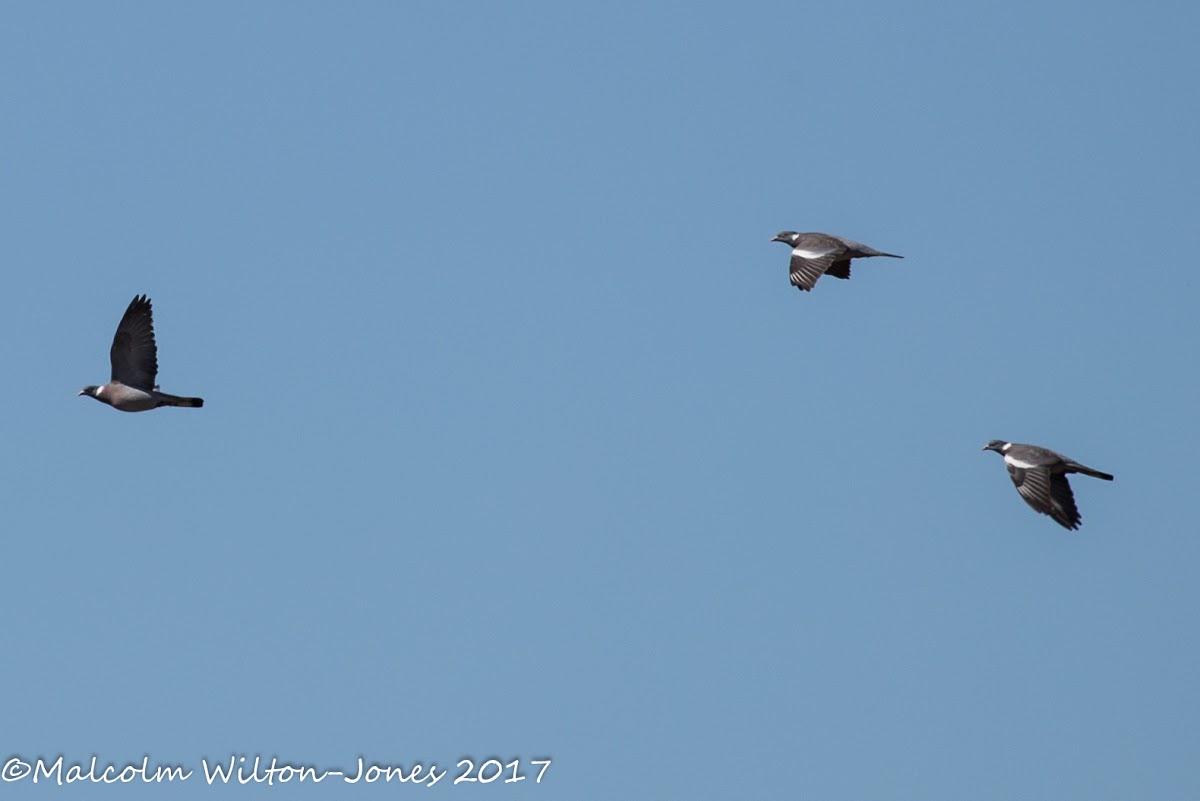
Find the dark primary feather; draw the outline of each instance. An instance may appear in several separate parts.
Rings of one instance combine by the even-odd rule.
[[[851,262],[848,258],[844,260],[835,262],[829,266],[825,273],[831,276],[842,279],[850,279]]]
[[[1070,529],[1077,529],[1081,525],[1082,517],[1076,505],[1072,490],[1065,474],[1052,474],[1050,482],[1051,502],[1051,509],[1050,516],[1061,525]]]
[[[149,391],[156,387],[157,367],[157,351],[153,327],[151,303],[145,294],[132,299],[119,324],[110,351],[112,379],[128,386]]]
[[[1074,530],[1080,527],[1081,519],[1069,482],[1064,474],[1051,472],[1048,467],[1022,468],[1007,464],[1010,476],[1019,493],[1029,506],[1040,513],[1047,515],[1066,528]]]

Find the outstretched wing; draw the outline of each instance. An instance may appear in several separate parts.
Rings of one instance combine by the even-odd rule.
[[[112,369],[112,379],[128,386],[149,391],[155,387],[157,372],[157,351],[153,327],[151,303],[147,296],[143,295],[134,298],[129,305],[117,329],[110,351],[110,358]]]
[[[790,283],[803,291],[811,291],[818,279],[827,271],[837,258],[840,252],[840,248],[832,248],[824,249],[818,246],[802,245],[793,249],[790,264]]]
[[[1052,473],[1047,467],[1020,467],[1008,464],[1008,472],[1021,497],[1035,510],[1049,516],[1067,529],[1078,529],[1081,523],[1081,516],[1077,508],[1070,485],[1065,475]]]

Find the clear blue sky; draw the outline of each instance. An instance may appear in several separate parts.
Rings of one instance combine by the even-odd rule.
[[[0,663],[0,755],[186,765],[243,754],[349,772],[357,760],[452,769],[439,786],[243,788],[243,798],[419,796],[567,799],[1180,799],[1200,797],[1200,688],[1197,371],[1200,13],[1194,3],[1005,3],[477,4],[27,4],[9,7],[0,39],[5,277],[0,326],[7,348],[3,461],[5,658]],[[154,299],[163,389],[206,398],[205,408],[123,415],[74,393],[108,378],[108,343],[127,302],[143,291]],[[1069,533],[1021,503],[988,439],[1041,443],[1117,476],[1114,483],[1074,479],[1084,529]],[[852,281],[822,280],[811,295],[790,288],[779,229],[829,231],[908,258],[856,262]],[[541,783],[449,787],[460,758],[554,759]],[[35,788],[27,782],[0,786],[5,797],[165,797],[157,787]],[[223,796],[196,776],[170,791],[179,799]]]

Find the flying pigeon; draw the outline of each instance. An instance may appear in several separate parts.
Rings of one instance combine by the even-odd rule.
[[[1114,476],[1083,465],[1048,449],[1033,445],[1012,443],[993,439],[981,450],[993,450],[1002,455],[1011,478],[1022,498],[1037,512],[1048,515],[1063,527],[1073,530],[1081,526],[1081,516],[1076,506],[1072,490],[1066,476],[1070,473],[1079,473],[1112,482]]]
[[[851,240],[823,233],[802,233],[791,231],[782,231],[769,241],[782,242],[792,247],[790,267],[790,283],[803,291],[811,291],[820,277],[825,273],[841,279],[850,279],[850,262],[854,258],[881,256],[903,258],[898,255],[879,251]]]
[[[78,395],[88,395],[121,411],[136,412],[151,410],[164,406],[172,406],[198,408],[203,406],[203,399],[176,396],[160,392],[156,383],[157,370],[157,350],[153,327],[151,303],[146,295],[134,297],[126,310],[117,329],[110,351],[112,374],[110,383],[102,386],[87,385]]]

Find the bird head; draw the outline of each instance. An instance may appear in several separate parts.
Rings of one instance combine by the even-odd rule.
[[[76,396],[81,396],[85,395],[93,397],[98,397],[102,388],[94,385],[90,385],[84,387]]]
[[[790,245],[794,243],[794,242],[800,235],[799,233],[792,231],[781,231],[769,241],[776,242],[783,242]]]
[[[991,440],[980,450],[992,450],[1002,454],[1004,448],[1008,443],[1002,440]]]

